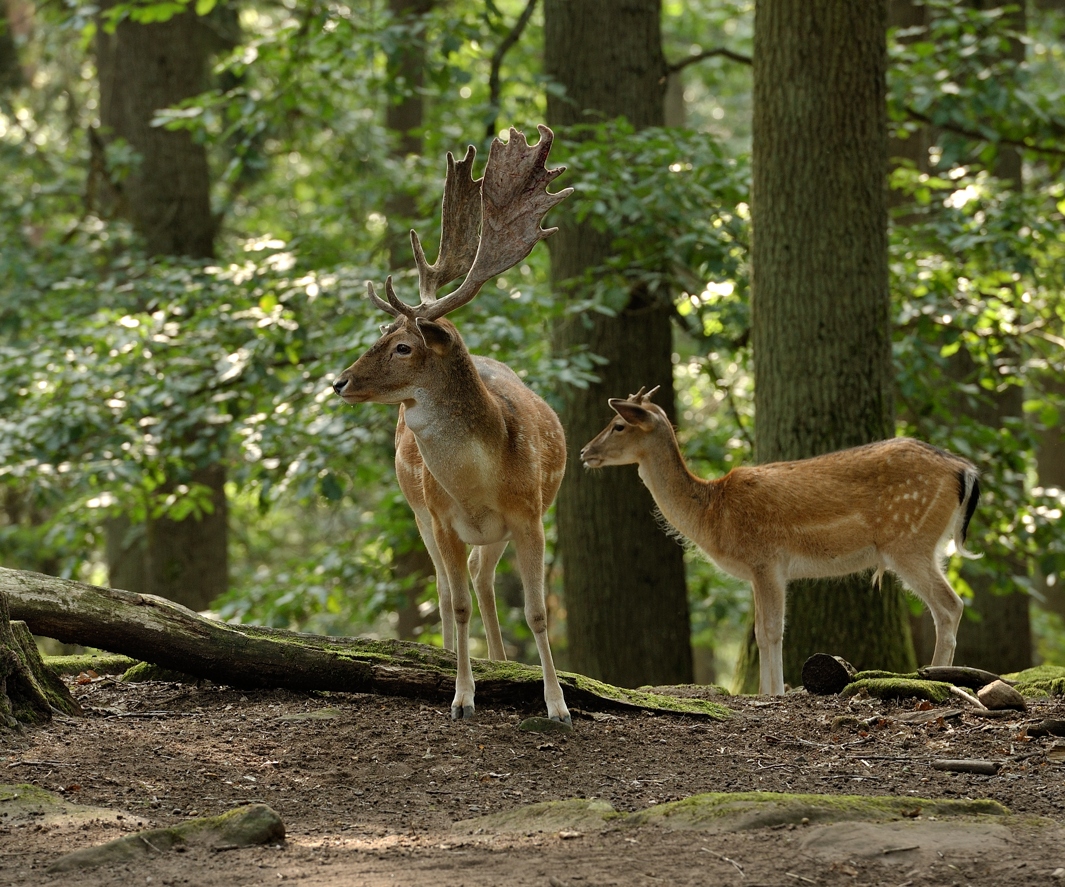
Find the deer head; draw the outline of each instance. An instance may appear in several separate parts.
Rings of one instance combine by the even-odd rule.
[[[547,169],[545,165],[553,139],[552,130],[539,124],[540,142],[530,147],[522,133],[511,127],[509,142],[493,141],[482,180],[471,176],[476,150],[470,145],[463,160],[457,162],[449,152],[442,207],[441,245],[436,263],[428,264],[418,234],[410,232],[419,278],[419,305],[410,305],[397,296],[390,275],[385,281],[385,300],[378,295],[371,281],[366,283],[369,300],[394,318],[375,345],[336,379],[333,390],[350,404],[367,401],[397,403],[413,398],[413,390],[424,383],[422,371],[457,352],[468,355],[455,327],[441,318],[472,300],[486,282],[524,260],[539,241],[558,230],[539,227],[545,213],[572,193],[572,187],[552,194],[545,189],[565,168]],[[438,299],[439,289],[462,276],[464,281],[451,293]]]
[[[672,436],[672,426],[664,411],[650,400],[659,389],[659,385],[649,391],[642,387],[626,399],[612,398],[607,402],[617,415],[597,436],[582,449],[581,458],[586,467],[595,468],[610,465],[621,465],[639,462],[648,437],[656,431],[666,429]]]

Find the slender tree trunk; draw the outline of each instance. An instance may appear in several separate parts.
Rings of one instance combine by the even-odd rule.
[[[556,345],[562,352],[581,346],[609,361],[599,369],[600,382],[584,390],[568,389],[561,417],[567,432],[569,467],[558,499],[558,543],[563,565],[570,661],[574,670],[624,686],[691,681],[692,671],[690,633],[682,549],[657,526],[654,503],[633,468],[591,473],[580,470],[579,449],[599,431],[609,414],[606,399],[630,394],[642,386],[663,388],[655,400],[673,411],[671,304],[637,287],[625,309],[612,319],[596,314],[568,319],[556,330]],[[545,0],[545,71],[566,93],[548,93],[548,123],[557,129],[624,116],[637,128],[663,125],[666,68],[661,46],[659,0]],[[566,282],[611,257],[611,237],[594,232],[590,226],[561,220],[559,233],[549,240],[554,285],[567,294]]]
[[[1024,669],[1032,665],[1032,640],[1030,624],[1030,597],[1024,590],[1002,595],[991,592],[993,577],[978,575],[969,580],[974,593],[970,610],[959,632],[956,661],[961,664],[1007,673]],[[1014,385],[992,394],[990,402],[977,416],[978,420],[992,428],[1001,428],[1007,418],[1023,419],[1023,391]],[[1018,150],[1009,146],[1000,146],[993,171],[996,176],[1019,190],[1023,188],[1022,156]],[[1008,13],[1009,27],[1021,34],[1025,33],[1027,20],[1024,0]],[[960,352],[954,359],[953,372],[960,376],[971,376],[974,368],[966,353]],[[1016,38],[1010,41],[1009,56],[1020,63],[1025,58],[1025,44]],[[1005,6],[1001,0],[973,0],[972,6],[987,9]],[[1023,558],[1012,558],[1014,574],[1027,573]]]
[[[213,259],[217,223],[210,206],[210,177],[206,149],[188,133],[152,126],[156,113],[206,89],[209,57],[220,44],[201,18],[190,10],[161,23],[139,24],[124,19],[112,33],[99,26],[95,44],[100,93],[101,130],[92,137],[98,155],[123,142],[135,154],[125,177],[97,165],[97,172],[105,172],[108,180],[94,191],[108,194],[115,210],[130,219],[150,255]],[[227,587],[228,578],[225,467],[219,463],[196,468],[188,478],[169,478],[168,486],[191,481],[209,486],[214,509],[210,514],[177,522],[164,518],[150,520],[140,537],[122,520],[107,529],[113,582],[129,585],[144,584],[130,589],[168,597],[200,610]]]
[[[759,462],[808,457],[889,437],[893,430],[891,346],[886,217],[885,8],[882,0],[758,0],[755,17],[752,224],[752,338],[755,377],[756,455]],[[911,669],[914,660],[902,595],[892,583],[874,591],[867,573],[838,580],[794,582],[790,585],[784,653],[785,681],[798,684],[804,660],[815,651],[840,655],[860,668]]]
[[[991,592],[994,577],[976,574],[968,579],[974,593],[959,631],[955,660],[958,664],[981,667],[1001,674],[1028,668],[1033,658],[1029,611],[1030,598],[1024,591],[1003,595]],[[953,397],[955,410],[970,415],[982,424],[992,428],[999,428],[1007,418],[1023,419],[1023,393],[1020,388],[1011,387],[992,395],[984,407],[974,411],[965,396]],[[920,126],[906,141],[892,143],[891,157],[912,160],[919,171],[932,172],[926,147],[934,142],[935,134],[930,127]],[[908,28],[928,25],[928,9],[912,0],[890,0],[889,17],[891,25]],[[1019,188],[1023,187],[1021,155],[1016,149],[1002,145],[999,149],[994,169],[995,175]],[[910,621],[919,662],[930,661],[935,641],[934,629],[930,615],[925,611]],[[968,353],[961,351],[951,359],[946,373],[958,386],[974,382],[979,375],[987,375],[989,369],[977,367]],[[1009,26],[1022,34],[1025,29],[1026,18],[1023,3],[1009,15]],[[1024,43],[1016,39],[1011,41],[1010,52],[1015,61],[1024,60]],[[980,8],[998,7],[1002,3],[973,0],[970,5]],[[1024,573],[1024,565],[1017,561],[1012,570]],[[907,224],[909,220],[902,217],[896,224]]]

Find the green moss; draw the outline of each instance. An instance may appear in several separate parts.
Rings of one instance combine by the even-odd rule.
[[[921,680],[893,675],[886,677],[856,680],[846,686],[840,695],[846,697],[854,696],[864,690],[871,696],[881,699],[920,698],[936,703],[946,702],[951,696],[951,685],[943,682]]]
[[[1065,696],[1065,666],[1041,665],[1023,671],[1003,676],[1008,680],[1016,682],[1015,688],[1024,696],[1030,698],[1044,698],[1052,696]]]
[[[143,662],[138,662],[123,673],[121,680],[132,683],[154,681],[159,681],[179,683],[196,683],[198,679],[196,677],[151,663]]]
[[[987,800],[960,801],[913,798],[815,795],[760,792],[743,793],[708,793],[653,807],[632,815],[628,820],[636,824],[657,823],[668,827],[733,831],[802,823],[892,820],[932,815],[937,817],[987,815],[1007,815],[1009,810],[995,801]]]
[[[691,714],[709,717],[718,720],[727,720],[732,714],[726,706],[703,699],[683,698],[616,687],[578,674],[565,672],[559,674],[564,686],[572,686],[577,689],[605,699],[609,699],[627,706],[680,714]]]
[[[75,851],[61,857],[49,866],[48,872],[75,871],[105,865],[114,866],[192,843],[196,843],[220,849],[249,846],[283,840],[285,836],[285,828],[279,816],[265,804],[255,804],[237,808],[215,817],[195,819],[169,828],[155,829],[125,836],[104,844]]]
[[[121,674],[137,664],[138,660],[125,656],[106,653],[85,653],[75,655],[47,656],[43,657],[45,665],[56,675],[77,675],[91,670],[99,674]]]
[[[43,807],[53,806],[58,807],[62,805],[62,800],[52,793],[31,784],[0,785],[0,802],[18,801],[22,805],[29,805]]]
[[[861,680],[880,679],[905,679],[916,680],[920,679],[918,673],[896,673],[880,670],[868,670],[859,672],[854,676],[853,681]]]

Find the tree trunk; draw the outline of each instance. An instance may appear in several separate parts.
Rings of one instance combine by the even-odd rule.
[[[449,703],[454,693],[455,655],[439,648],[393,640],[370,640],[330,637],[217,622],[162,598],[109,589],[37,574],[0,568],[0,594],[9,596],[12,614],[24,620],[35,633],[120,653],[199,678],[240,687],[270,687],[304,691],[364,692],[430,699],[441,704]],[[558,675],[571,703],[590,710],[633,708],[725,718],[728,710],[709,701],[626,691],[570,674]],[[478,702],[543,706],[542,672],[536,666],[475,660]]]
[[[663,388],[656,400],[673,415],[671,303],[635,288],[627,306],[616,318],[593,314],[564,320],[556,330],[556,347],[564,353],[581,346],[609,361],[599,369],[600,381],[584,389],[569,388],[560,416],[567,431],[569,469],[563,482],[558,505],[558,545],[563,564],[570,663],[581,672],[624,686],[689,682],[692,674],[689,621],[682,549],[658,527],[652,499],[632,467],[591,474],[580,470],[579,449],[597,433],[609,415],[608,397],[626,396],[642,386]],[[659,0],[545,0],[545,71],[566,93],[548,93],[548,123],[564,132],[565,127],[626,117],[637,128],[663,125],[666,68],[661,46]],[[562,219],[559,233],[549,240],[554,287],[566,293],[566,282],[611,257],[611,237]]]
[[[35,642],[25,623],[20,621],[11,622],[8,597],[0,587],[0,727],[13,727],[20,723],[39,724],[50,722],[53,711],[65,714],[81,714],[81,708],[58,677],[44,666]]]
[[[185,131],[172,131],[151,125],[156,113],[204,91],[211,38],[200,17],[190,10],[161,23],[138,24],[125,19],[111,34],[100,22],[95,44],[100,93],[100,117],[105,145],[122,139],[139,155],[126,179],[114,183],[122,192],[134,227],[153,256],[170,255],[213,258],[216,223],[210,211],[210,180],[205,147]]]
[[[975,575],[970,581],[974,597],[959,634],[955,657],[958,663],[1004,673],[1022,670],[1032,665],[1032,642],[1028,593],[1022,590],[1003,595],[992,593],[993,576]],[[991,402],[975,416],[983,425],[1000,429],[1007,418],[1023,419],[1023,390],[1016,386],[1010,386],[990,395]],[[1023,170],[1021,153],[1015,147],[1000,145],[993,170],[996,176],[1019,190],[1023,188]],[[1027,29],[1024,0],[1008,14],[1009,27],[1022,34]],[[961,376],[971,376],[975,368],[966,353],[960,352],[953,360],[952,369]],[[1025,58],[1025,45],[1020,39],[1012,39],[1009,54],[1017,63]],[[1022,558],[1014,556],[1011,560],[1013,573],[1024,575],[1027,571]],[[1005,4],[988,0],[972,0],[975,8],[996,8]]]
[[[885,3],[829,0],[758,0],[755,17],[752,220],[752,341],[755,373],[756,455],[759,462],[804,458],[889,437],[893,430],[892,378],[886,206]],[[790,586],[783,666],[786,682],[798,683],[803,662],[816,651],[841,655],[860,669],[875,667],[898,672],[913,670],[914,660],[902,595],[892,582],[876,592],[867,574],[836,580],[803,580]]]
[[[207,87],[208,60],[220,41],[191,9],[164,22],[138,24],[126,19],[110,34],[100,23],[95,43],[99,83],[101,131],[93,142],[100,154],[124,141],[135,154],[127,175],[117,178],[110,170],[92,191],[105,195],[116,212],[129,218],[151,256],[183,256],[198,259],[213,258],[217,224],[210,207],[210,175],[205,147],[186,132],[151,126],[157,112],[198,94]],[[210,487],[214,512],[178,522],[166,518],[150,519],[140,535],[123,518],[107,527],[111,583],[132,590],[166,596],[201,610],[228,586],[227,525],[224,466],[218,463],[197,467],[190,480]],[[171,477],[168,487],[179,483]]]

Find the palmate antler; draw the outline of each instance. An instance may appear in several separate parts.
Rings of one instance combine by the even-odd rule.
[[[371,282],[367,283],[368,295],[375,305],[395,317],[401,315],[435,320],[471,301],[486,281],[522,262],[540,240],[554,233],[558,228],[543,229],[539,226],[545,214],[572,193],[572,187],[552,194],[545,189],[566,168],[546,169],[546,162],[553,140],[553,132],[543,124],[539,125],[540,142],[530,147],[523,133],[511,127],[509,142],[492,141],[483,179],[473,180],[471,174],[476,151],[471,145],[462,161],[456,162],[448,152],[443,203],[441,245],[436,264],[429,265],[416,232],[410,233],[419,275],[420,305],[408,305],[396,296],[390,276],[386,281],[386,302],[378,297]],[[454,291],[440,300],[435,297],[441,287],[465,274],[464,282]]]

